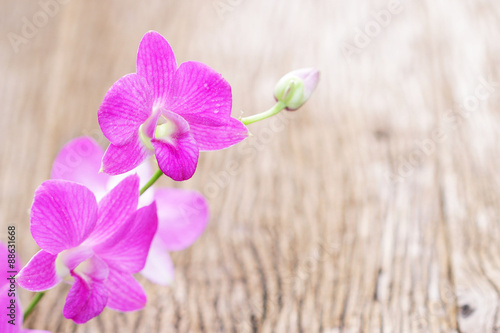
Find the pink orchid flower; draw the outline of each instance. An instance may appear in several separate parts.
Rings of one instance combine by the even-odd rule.
[[[12,268],[7,260],[9,253],[7,246],[4,243],[0,242],[0,266],[1,277],[0,278],[0,308],[8,314],[3,316],[0,322],[0,332],[5,333],[50,333],[49,331],[25,329],[22,328],[23,320],[23,313],[17,293],[17,288],[12,286],[14,282],[12,278],[14,274],[8,272],[19,272],[19,258],[16,256],[15,262]],[[9,315],[12,314],[15,318]]]
[[[20,286],[31,291],[42,291],[52,288],[61,282],[66,281],[72,285],[63,308],[63,315],[77,323],[84,323],[101,313],[105,307],[120,311],[132,311],[142,309],[146,303],[146,293],[132,275],[143,269],[152,240],[157,228],[156,203],[137,209],[139,193],[139,179],[137,175],[131,175],[123,180],[97,203],[94,194],[83,185],[63,180],[47,180],[36,190],[31,211],[31,232],[35,241],[41,249],[18,274],[17,281]]]
[[[159,188],[151,187],[139,198],[139,206],[147,205],[155,200],[157,204],[158,228],[152,242],[145,266],[141,273],[152,282],[162,285],[167,285],[172,282],[174,274],[174,268],[168,252],[182,250],[193,244],[203,233],[209,220],[209,214],[207,201],[201,194],[195,191],[170,188]],[[99,172],[104,151],[99,144],[89,137],[80,137],[71,141],[63,147],[56,158],[52,167],[51,178],[68,180],[77,182],[86,186],[94,192],[99,199],[102,193],[105,193],[112,189],[124,175],[110,176]],[[142,186],[150,179],[153,173],[151,167],[148,163],[144,163],[128,173],[138,173]]]
[[[232,98],[230,85],[215,71],[202,63],[190,61],[182,63],[178,68],[174,54],[169,44],[159,33],[152,31],[145,34],[139,46],[135,73],[126,75],[117,81],[108,91],[98,112],[98,118],[101,129],[111,143],[104,156],[101,167],[105,173],[116,175],[129,171],[136,167],[148,157],[154,154],[163,173],[177,181],[185,180],[191,178],[197,166],[199,151],[207,151],[223,149],[240,142],[248,136],[248,129],[238,120],[231,117]]]

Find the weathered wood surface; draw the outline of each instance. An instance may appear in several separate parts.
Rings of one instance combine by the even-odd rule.
[[[400,8],[384,1],[154,1],[87,1],[67,0],[44,22],[41,1],[0,1],[0,48],[1,162],[0,238],[5,241],[7,223],[18,226],[18,251],[25,262],[38,250],[30,235],[28,211],[35,188],[48,177],[52,160],[65,142],[88,133],[107,145],[99,132],[96,111],[107,89],[121,76],[135,70],[135,53],[141,37],[149,29],[157,30],[170,41],[179,62],[190,60],[203,61],[224,75],[233,87],[233,116],[256,114],[272,105],[272,88],[279,77],[291,69],[314,65],[322,71],[321,82],[313,97],[302,110],[251,126],[254,135],[239,147],[202,155],[196,176],[180,185],[162,179],[162,185],[198,189],[210,197],[211,222],[204,236],[190,249],[173,255],[177,273],[171,288],[160,288],[142,279],[150,298],[145,310],[127,315],[105,310],[101,316],[80,327],[61,317],[67,287],[59,286],[45,297],[25,326],[57,332],[491,332],[500,329],[499,303],[500,287],[500,176],[500,106],[498,61],[500,54],[500,4],[494,0],[438,1],[404,1]],[[34,23],[41,25],[15,50],[8,38],[9,32],[21,35],[25,20]],[[393,9],[389,23],[377,32],[372,12]],[[372,29],[368,45],[355,45],[357,29]],[[32,295],[24,293],[24,305]]]

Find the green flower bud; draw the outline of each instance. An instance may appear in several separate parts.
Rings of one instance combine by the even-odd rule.
[[[280,79],[275,87],[274,94],[276,100],[285,104],[287,110],[295,110],[301,107],[309,98],[317,85],[319,78],[319,72],[313,68],[307,68],[303,69],[295,70],[287,74]]]

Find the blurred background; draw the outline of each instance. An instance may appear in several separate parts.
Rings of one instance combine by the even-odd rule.
[[[261,112],[274,105],[273,88],[281,76],[294,69],[313,66],[321,71],[321,81],[311,99],[297,112],[283,112],[273,119],[248,126],[253,135],[238,146],[222,151],[202,154],[197,172],[191,180],[177,184],[164,178],[161,185],[200,190],[210,201],[211,219],[205,234],[189,249],[172,255],[177,274],[171,287],[158,287],[139,276],[148,293],[148,305],[141,312],[122,314],[108,310],[85,325],[76,326],[61,315],[68,287],[61,285],[46,295],[24,327],[58,332],[491,332],[500,329],[500,273],[499,106],[500,4],[492,0],[386,1],[304,1],[224,0],[192,1],[4,0],[0,2],[0,135],[0,240],[7,241],[7,225],[17,226],[17,250],[24,264],[38,249],[29,232],[29,210],[35,188],[48,178],[53,159],[64,144],[77,136],[90,135],[104,147],[108,144],[97,124],[97,109],[110,86],[120,77],[135,70],[136,51],[144,32],[158,30],[170,42],[179,63],[190,60],[202,61],[222,74],[233,87],[233,117]],[[25,306],[33,295],[23,292],[22,299]]]

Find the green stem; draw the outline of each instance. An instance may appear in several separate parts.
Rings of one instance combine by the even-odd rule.
[[[31,302],[26,309],[23,316],[23,321],[27,321],[26,320],[28,317],[33,311],[35,307],[45,294],[45,292],[40,292],[36,294],[35,295]]]
[[[159,168],[154,175],[152,177],[140,190],[140,195],[141,195],[158,180],[163,174],[163,173]]]
[[[241,118],[241,122],[246,125],[254,123],[262,120],[277,114],[285,108],[286,106],[283,102],[279,101],[270,109],[264,112],[254,115],[247,117]]]

